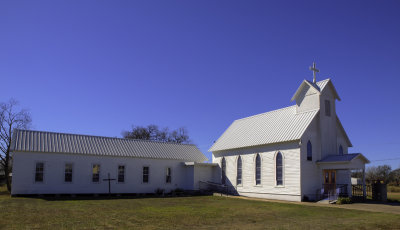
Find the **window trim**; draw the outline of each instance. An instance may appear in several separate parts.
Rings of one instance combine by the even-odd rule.
[[[243,187],[243,157],[242,159],[241,155],[238,155],[237,159],[236,157],[236,186],[239,187]],[[238,172],[239,170],[238,165],[240,159],[241,165],[241,179],[240,177],[241,182],[242,183],[238,184]]]
[[[117,176],[116,180],[117,178],[116,182],[119,184],[125,184],[126,182],[126,178],[127,172],[126,174],[127,168],[125,164],[117,164]],[[119,166],[124,166],[124,181],[122,182],[119,181]]]
[[[64,162],[63,179],[63,183],[68,184],[73,184],[74,180],[74,171],[75,171],[74,169],[75,167],[73,162]],[[67,164],[71,164],[72,167],[71,180],[70,182],[66,181],[65,180],[65,172],[66,174],[65,169]]]
[[[262,166],[263,161],[260,153],[256,153],[254,157],[254,175],[253,173],[254,177],[254,182],[253,182],[255,187],[262,187],[263,183],[262,182]],[[260,162],[260,182],[261,183],[257,184],[257,180],[256,176],[257,172],[257,156],[259,156]]]
[[[144,184],[150,184],[150,165],[143,165],[142,168],[141,173],[142,171],[141,176],[141,183]],[[144,174],[144,168],[147,167],[148,169],[148,175],[147,173],[148,177],[147,182],[144,182],[143,178]]]
[[[274,173],[275,177],[274,181],[276,189],[277,188],[284,188],[285,186],[285,157],[282,151],[278,150],[280,151],[276,151],[274,158]],[[281,154],[282,158],[282,185],[278,185],[277,182],[277,157],[279,153]]]
[[[44,161],[34,161],[33,174],[33,183],[36,184],[45,184],[45,178],[46,166],[46,162]],[[43,170],[42,175],[43,173],[42,178],[43,178],[42,181],[36,181],[36,167],[37,163],[43,163]]]
[[[92,163],[91,168],[91,174],[90,179],[91,183],[96,184],[100,184],[101,182],[101,175],[102,167],[100,163]],[[100,170],[99,171],[99,180],[98,182],[94,182],[93,179],[93,166],[95,165],[99,165]]]

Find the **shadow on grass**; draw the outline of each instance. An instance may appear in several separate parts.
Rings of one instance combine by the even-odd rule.
[[[166,196],[151,194],[110,194],[112,195],[104,194],[78,194],[74,195],[68,194],[56,194],[58,195],[50,194],[43,195],[25,195],[13,196],[19,198],[20,197],[38,199],[49,201],[66,201],[71,200],[69,201],[80,200],[107,200],[130,199],[138,199],[161,198],[175,198],[180,197],[180,198],[184,197],[205,196],[212,196],[212,194],[191,194],[169,195],[164,195]]]

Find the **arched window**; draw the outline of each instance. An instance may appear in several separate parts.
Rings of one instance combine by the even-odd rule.
[[[262,184],[261,183],[261,159],[259,154],[256,155],[256,160],[255,164],[256,162],[255,173],[256,185]]]
[[[307,144],[307,159],[308,161],[312,161],[312,145],[310,139]]]
[[[226,161],[224,157],[222,158],[221,167],[221,172],[222,176],[221,181],[222,184],[226,184]]]
[[[282,155],[279,151],[278,154],[276,156],[276,185],[283,185],[283,162]]]
[[[242,183],[242,160],[240,156],[239,155],[237,162],[237,185],[241,185]]]
[[[340,145],[339,150],[339,155],[343,155],[343,149],[342,145]]]

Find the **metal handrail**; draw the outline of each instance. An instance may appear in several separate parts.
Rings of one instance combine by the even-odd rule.
[[[322,188],[320,190],[320,196],[322,197],[319,197],[321,200],[325,198],[325,197],[328,198],[329,203],[330,202],[338,199],[338,197],[343,196],[348,196],[348,193],[347,188],[348,184],[322,184]],[[331,188],[329,187],[332,186]]]

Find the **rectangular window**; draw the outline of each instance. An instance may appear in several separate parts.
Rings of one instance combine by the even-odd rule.
[[[71,163],[66,163],[65,166],[64,181],[67,182],[72,182],[72,177],[73,167]]]
[[[150,167],[146,166],[144,167],[143,168],[143,183],[148,183],[149,181],[149,168]]]
[[[44,163],[42,162],[38,162],[37,164],[36,162],[35,173],[35,182],[43,182],[44,174]]]
[[[100,165],[98,164],[94,164],[92,170],[92,182],[100,182]]]
[[[125,182],[125,166],[123,165],[119,165],[118,168],[118,182],[121,183]]]
[[[166,173],[166,183],[171,183],[171,168],[167,168]]]
[[[330,101],[329,100],[325,100],[325,115],[327,116],[331,116],[331,110]]]

